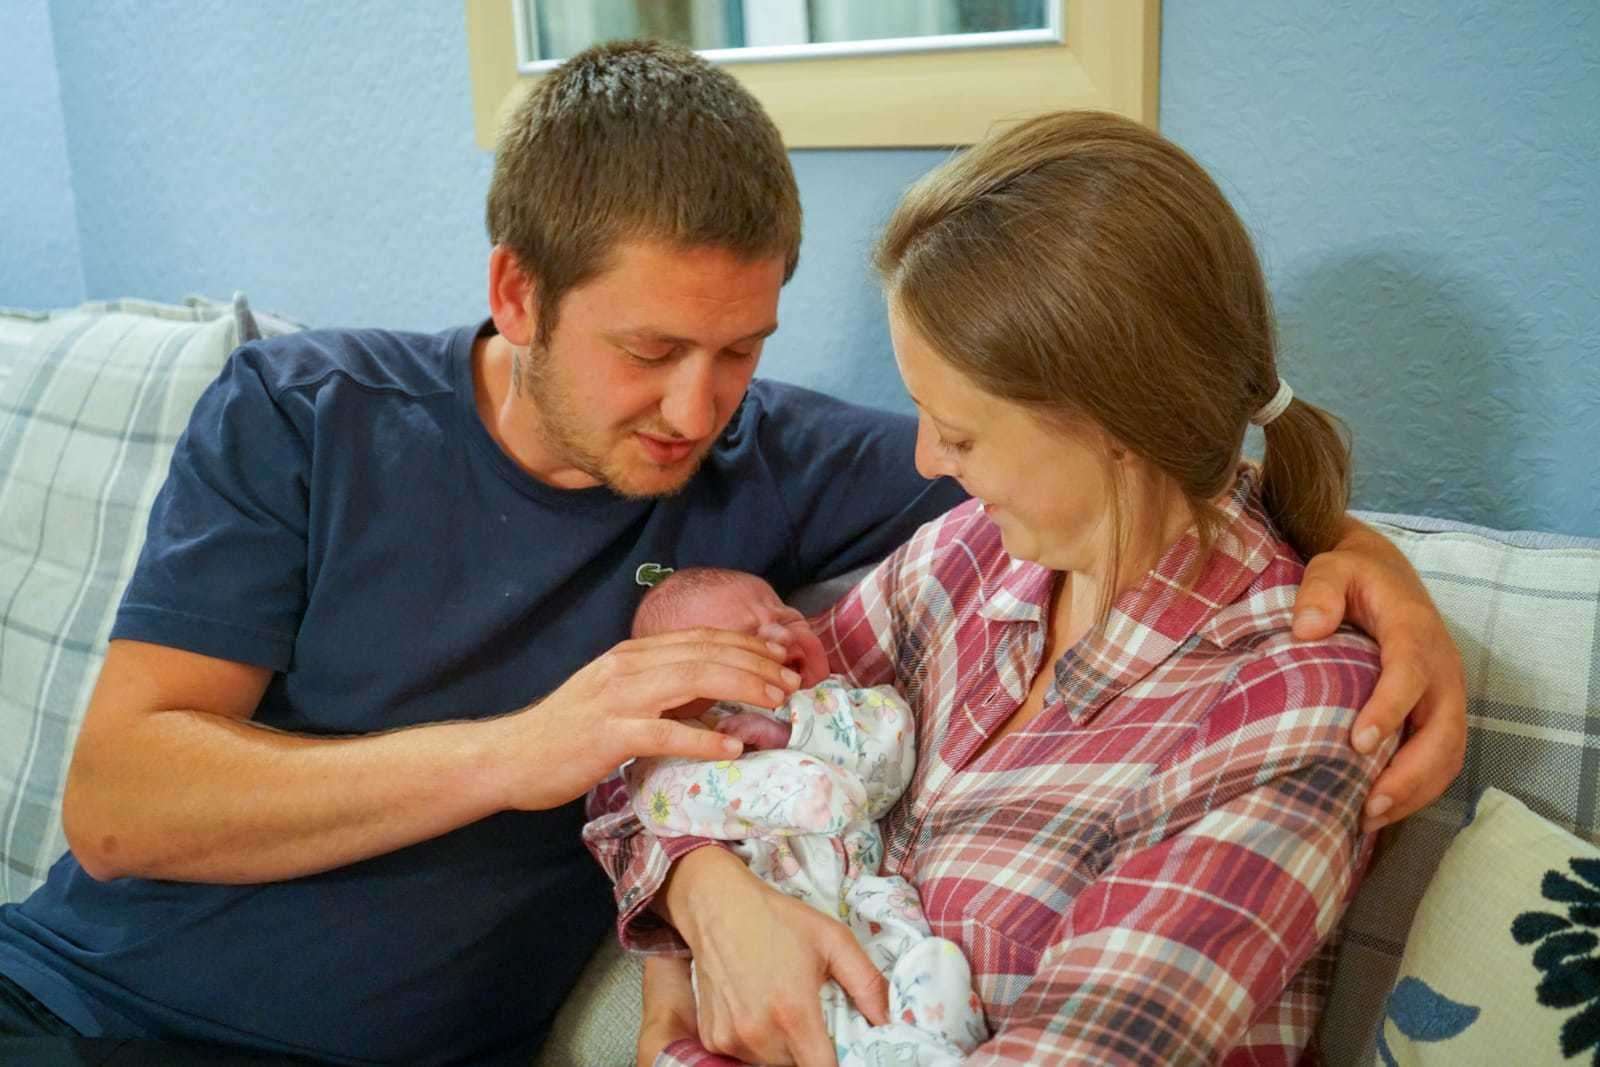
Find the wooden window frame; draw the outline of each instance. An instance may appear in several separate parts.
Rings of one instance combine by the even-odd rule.
[[[1160,0],[1053,0],[1063,4],[1064,43],[870,56],[755,62],[721,61],[766,106],[790,148],[938,147],[968,145],[983,137],[992,126],[1050,110],[1091,107],[1113,111],[1155,127],[1158,118]],[[535,77],[518,75],[513,0],[465,0],[477,142],[492,150],[501,118]]]

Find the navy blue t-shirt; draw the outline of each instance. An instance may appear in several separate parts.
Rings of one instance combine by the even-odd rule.
[[[151,516],[147,541],[111,634],[274,669],[255,721],[306,735],[343,735],[508,712],[539,698],[628,633],[641,566],[723,565],[764,574],[781,593],[878,558],[961,497],[952,483],[924,483],[913,470],[913,423],[782,384],[756,381],[698,474],[677,496],[629,501],[604,488],[557,490],[519,469],[490,437],[475,410],[470,352],[488,324],[433,336],[347,330],[295,334],[241,347],[198,403]],[[0,910],[0,969],[85,1034],[201,1038],[345,1061],[469,1061],[541,1041],[553,1012],[615,917],[609,885],[580,842],[581,801],[547,812],[499,814],[424,843],[322,874],[256,886],[219,886],[127,878],[97,883],[67,853],[29,900]]]

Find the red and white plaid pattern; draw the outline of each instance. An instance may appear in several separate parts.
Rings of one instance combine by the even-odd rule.
[[[1182,584],[1199,547],[1191,535],[1174,544],[1139,585],[1118,598],[1108,619],[1059,659],[1042,713],[977,757],[981,745],[1016,711],[1041,663],[1053,571],[1006,556],[998,530],[972,501],[922,528],[816,624],[834,667],[860,685],[895,684],[918,716],[918,762],[913,782],[883,823],[886,873],[901,873],[917,886],[934,932],[964,947],[995,1036],[969,1063],[1291,1064],[1308,1044],[1327,990],[1333,933],[1369,849],[1358,827],[1363,798],[1389,750],[1363,758],[1348,745],[1348,729],[1378,677],[1377,648],[1353,631],[1310,644],[1290,638],[1290,612],[1303,565],[1262,516],[1246,469],[1229,500],[1226,529],[1192,588]],[[623,942],[641,950],[682,951],[681,942],[645,909],[675,857],[704,842],[656,842],[630,815],[617,787],[608,783],[590,799],[599,818],[584,835],[616,882]],[[661,1062],[727,1063],[680,1041]]]

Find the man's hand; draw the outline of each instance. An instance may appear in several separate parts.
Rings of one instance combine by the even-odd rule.
[[[798,687],[799,676],[780,662],[786,649],[755,637],[724,630],[700,628],[622,642],[578,671],[568,681],[536,705],[492,722],[503,733],[497,740],[507,807],[530,810],[557,806],[581,796],[626,761],[636,757],[673,756],[713,760],[735,758],[743,749],[737,738],[673,720],[666,714],[697,699],[726,700],[776,708]]]
[[[1370,831],[1403,818],[1438,798],[1461,769],[1466,747],[1466,692],[1461,659],[1422,581],[1404,557],[1387,539],[1354,520],[1346,519],[1345,535],[1334,550],[1318,556],[1309,562],[1294,608],[1294,635],[1308,641],[1328,636],[1345,619],[1369,633],[1379,645],[1382,668],[1374,693],[1358,715],[1352,730],[1352,743],[1359,752],[1370,752],[1409,718],[1413,731],[1374,785],[1366,807],[1363,829]]]
[[[698,980],[697,1027],[702,1045],[709,1051],[763,1064],[832,1067],[836,1062],[834,1047],[824,1025],[819,992],[825,980],[832,976],[874,1026],[887,1022],[887,985],[847,927],[810,906],[762,883],[736,856],[722,849],[706,846],[679,859],[666,886],[664,905],[671,920],[693,950]]]
[[[649,955],[644,961],[641,1029],[636,1045],[636,1060],[638,1067],[652,1067],[659,1053],[676,1041],[684,1038],[697,1039],[695,999],[691,982],[689,960]]]

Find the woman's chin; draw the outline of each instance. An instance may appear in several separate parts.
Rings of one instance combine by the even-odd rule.
[[[1021,562],[1037,562],[1037,553],[1033,545],[1025,543],[1018,543],[1022,540],[1007,531],[1004,525],[999,525],[1003,548],[1013,560]]]
[[[1055,569],[1062,569],[1047,558],[1051,553],[1046,551],[1039,537],[1020,527],[1005,510],[985,503],[984,510],[999,531],[1004,550],[1014,561],[1036,563]]]
[[[1016,532],[1008,532],[1003,524],[1000,528],[1003,548],[1013,561],[1037,564],[1054,571],[1067,571],[1082,570],[1089,566],[1089,562],[1081,551],[1071,551],[1059,545],[1051,546],[1043,545],[1037,537],[1019,536]]]

